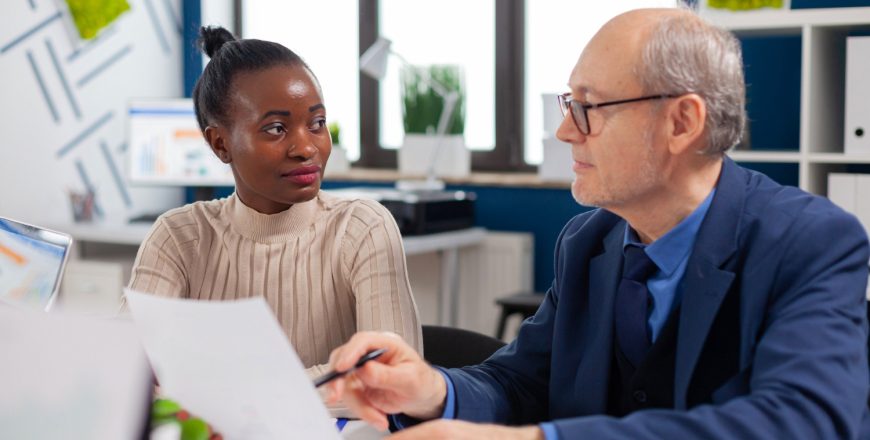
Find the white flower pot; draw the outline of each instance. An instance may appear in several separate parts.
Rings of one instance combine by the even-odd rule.
[[[398,151],[398,171],[403,174],[425,176],[433,157],[433,153],[438,143],[438,137],[433,135],[411,134],[406,134],[402,146]],[[438,153],[435,159],[435,176],[440,177],[463,177],[469,175],[471,161],[470,152],[465,146],[463,135],[449,135],[442,138]]]

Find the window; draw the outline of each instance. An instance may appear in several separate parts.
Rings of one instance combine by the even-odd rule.
[[[360,96],[358,62],[359,52],[359,23],[358,8],[346,0],[320,0],[315,3],[297,0],[258,0],[242,2],[242,26],[244,38],[255,38],[279,42],[300,55],[311,68],[321,84],[329,122],[338,122],[341,128],[341,145],[346,149],[349,160],[357,160],[360,155]]]
[[[466,92],[465,143],[471,150],[492,150],[495,145],[495,0],[484,1],[450,0],[415,2],[404,0],[381,0],[379,7],[380,34],[393,42],[392,50],[400,55],[412,65],[455,64],[462,66]],[[403,130],[399,77],[398,73],[401,66],[396,57],[391,57],[386,77],[380,84],[380,142],[386,148],[396,148],[402,144]]]
[[[395,149],[402,144],[403,131],[398,74],[400,62],[391,56],[386,79],[380,82],[360,75],[357,57],[381,35],[393,41],[393,49],[412,64],[462,64],[464,69],[466,92],[465,142],[472,151],[472,167],[476,170],[507,171],[530,171],[542,161],[543,115],[542,93],[562,93],[566,91],[568,77],[584,46],[601,25],[617,14],[639,7],[673,7],[677,0],[626,0],[611,2],[582,2],[574,0],[446,0],[438,1],[416,0],[324,0],[315,4],[294,0],[234,0],[246,37],[278,41],[300,54],[316,73],[323,87],[329,118],[342,124],[342,142],[351,160],[359,159],[358,165],[366,167],[396,167]]]

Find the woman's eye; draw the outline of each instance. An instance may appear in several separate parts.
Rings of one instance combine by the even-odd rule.
[[[325,119],[318,119],[313,122],[313,123],[311,127],[312,130],[318,130],[324,128],[327,124]]]
[[[284,126],[280,125],[274,125],[266,128],[264,131],[269,134],[274,135],[279,135],[285,132]]]

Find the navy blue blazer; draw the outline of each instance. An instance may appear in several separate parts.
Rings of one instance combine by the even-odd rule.
[[[609,378],[613,356],[613,307],[623,259],[622,242],[626,221],[602,209],[577,215],[563,228],[555,250],[555,278],[538,312],[522,324],[518,338],[479,366],[446,370],[455,387],[457,419],[522,425],[552,420],[562,438],[670,438],[741,438],[857,438],[862,425],[870,425],[865,291],[868,278],[868,246],[866,234],[857,220],[828,201],[795,188],[781,186],[764,175],[742,168],[726,157],[712,204],[701,226],[684,276],[675,362],[674,409],[640,410],[620,419],[606,416]],[[692,402],[697,387],[712,383],[707,401]],[[727,356],[717,358],[718,349],[704,350],[714,338]]]

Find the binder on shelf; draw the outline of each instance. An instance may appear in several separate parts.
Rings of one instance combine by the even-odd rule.
[[[828,173],[828,198],[837,205],[848,212],[852,213],[856,213],[856,198],[857,180],[855,174],[841,173]]]
[[[856,202],[855,213],[869,235],[870,235],[870,174],[856,174]]]
[[[870,37],[848,37],[846,43],[846,76],[844,152],[849,155],[870,155],[870,113],[870,62]]]
[[[870,174],[832,173],[828,173],[828,198],[840,207],[856,216],[863,226],[865,230],[870,236]]]

